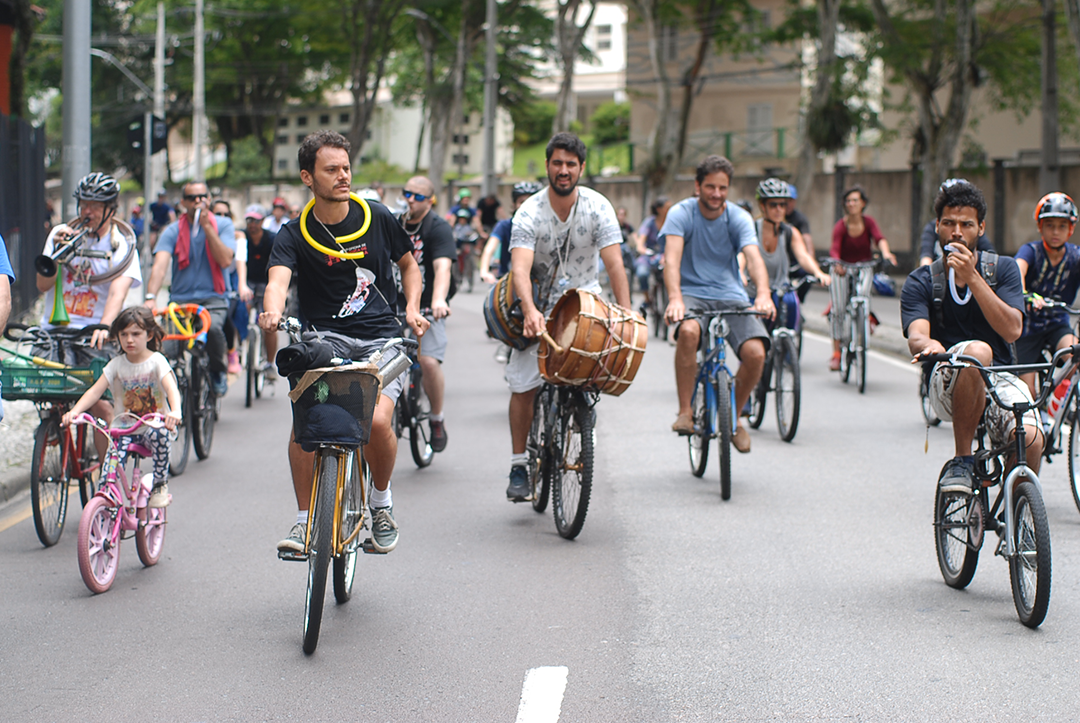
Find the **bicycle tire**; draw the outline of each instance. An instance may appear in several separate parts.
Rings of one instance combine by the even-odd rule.
[[[924,421],[929,426],[936,426],[940,425],[941,421],[937,416],[932,407],[927,386],[928,382],[923,374],[920,374],[919,388],[920,404]],[[1080,502],[1077,506],[1080,507]]]
[[[306,654],[312,654],[317,647],[321,625],[326,589],[326,581],[334,546],[333,533],[338,461],[335,452],[324,449],[318,452],[319,468],[318,490],[312,518],[311,543],[308,555],[308,578],[303,633],[303,649]]]
[[[662,281],[657,285],[657,297],[658,301],[657,316],[659,328],[659,336],[662,340],[667,341],[669,337],[669,327],[665,320],[665,312],[669,301],[666,287]]]
[[[945,492],[938,490],[935,497],[934,519],[935,547],[940,571],[946,584],[954,589],[964,589],[972,580],[977,568],[984,527],[982,500],[965,493]]]
[[[688,436],[688,447],[691,470],[694,476],[700,478],[704,475],[707,467],[710,444],[712,436],[710,408],[708,393],[710,384],[706,377],[702,376],[697,381],[692,402],[692,414],[694,426],[694,432]]]
[[[80,519],[77,547],[80,573],[84,583],[91,592],[98,594],[106,592],[114,582],[118,567],[120,538],[112,539],[113,517],[121,512],[112,506],[111,501],[101,496],[94,496],[84,510]]]
[[[715,387],[717,436],[719,446],[720,486],[721,499],[725,501],[730,499],[731,493],[731,452],[733,432],[732,410],[733,406],[733,391],[730,386],[730,381],[726,374],[721,371],[714,382]]]
[[[245,399],[245,408],[250,408],[256,395],[255,384],[257,359],[256,358],[256,346],[262,341],[257,339],[252,327],[249,327],[247,346],[245,357],[245,374],[246,378]]]
[[[841,346],[840,373],[842,382],[846,384],[850,380],[851,368],[853,359],[852,346],[854,342],[854,320],[849,311],[847,319],[848,325],[847,341],[841,340]]]
[[[1077,438],[1080,433],[1080,410],[1074,409],[1070,423],[1070,435],[1068,447],[1068,469],[1070,481],[1070,487],[1077,510],[1080,511],[1080,442]],[[1080,407],[1080,399],[1076,405]]]
[[[210,454],[212,445],[215,422],[215,399],[212,392],[208,368],[202,367],[193,373],[191,386],[192,390],[191,398],[194,402],[191,416],[192,430],[192,438],[195,452],[199,460],[205,460]]]
[[[430,402],[423,388],[421,367],[417,364],[410,372],[406,383],[408,393],[410,397],[410,415],[409,419],[410,437],[410,449],[414,462],[418,468],[425,468],[432,463],[435,453],[430,443],[429,430],[426,426],[430,416]]]
[[[62,534],[66,517],[70,481],[68,477],[63,441],[63,433],[59,424],[59,418],[50,413],[39,425],[35,433],[31,472],[31,495],[34,525],[38,537],[43,546],[50,547],[58,542]]]
[[[85,425],[79,425],[77,435],[77,449],[81,474],[79,481],[79,488],[81,504],[84,509],[96,492],[101,473],[97,450],[95,446],[95,435],[93,429]]]
[[[560,536],[566,539],[575,539],[580,533],[585,520],[591,493],[595,435],[593,410],[579,400],[560,414],[557,436],[558,448],[554,450],[552,505],[556,527]]]
[[[772,353],[767,353],[765,364],[761,376],[750,397],[750,413],[748,419],[749,426],[753,429],[758,429],[763,423],[770,381],[772,377]]]
[[[152,508],[147,506],[137,510],[139,522],[135,537],[137,554],[144,566],[149,567],[157,564],[162,553],[167,524],[166,508]],[[138,479],[142,474],[137,465],[137,460],[129,456],[129,462],[131,466],[131,478]]]
[[[1030,481],[1024,481],[1017,485],[1014,501],[1013,528],[1011,532],[1016,546],[1016,554],[1009,559],[1010,578],[1014,602],[1020,621],[1029,628],[1037,628],[1043,621],[1047,613],[1051,586],[1051,558],[1050,533],[1044,504],[1038,487]]]
[[[266,379],[267,356],[263,332],[256,324],[255,326],[257,341],[255,345],[255,372],[254,376],[255,388],[255,395],[256,399],[260,399],[265,391]]]
[[[791,442],[794,438],[798,427],[801,399],[801,377],[799,357],[792,338],[788,336],[781,336],[777,341],[775,372],[775,402],[778,428],[781,439],[786,442]]]
[[[367,469],[358,450],[353,454],[352,473],[348,476],[342,498],[339,520],[339,535],[341,540],[346,540],[363,524],[366,502],[363,493],[363,485],[366,484],[367,474],[360,471]],[[338,555],[333,557],[333,589],[336,602],[342,604],[350,600],[355,576],[356,563],[360,553],[361,535],[358,533],[353,541]]]
[[[175,477],[181,475],[185,470],[189,459],[192,442],[192,421],[189,376],[186,369],[189,365],[182,360],[172,364],[175,374],[178,363],[180,366],[180,373],[176,374],[178,389],[181,400],[181,421],[177,428],[177,438],[171,442],[169,468],[170,476]]]
[[[551,401],[550,397],[551,393],[550,388],[545,386],[538,391],[535,398],[533,419],[527,440],[526,450],[529,455],[528,464],[532,494],[531,505],[536,512],[542,513],[546,510],[549,500],[551,488],[551,456],[547,439],[550,435],[547,430]]]
[[[865,307],[860,307],[860,312],[857,321],[857,329],[858,337],[855,349],[857,373],[856,379],[859,393],[861,394],[865,393],[867,368],[867,357],[869,338],[869,315]]]

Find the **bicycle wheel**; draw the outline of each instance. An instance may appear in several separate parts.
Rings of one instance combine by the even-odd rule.
[[[45,547],[53,546],[58,542],[62,534],[66,516],[69,488],[62,434],[57,416],[50,415],[42,421],[36,430],[31,470],[31,494],[34,523],[38,538]]]
[[[336,454],[330,450],[320,450],[318,458],[319,466],[318,489],[312,521],[311,542],[308,558],[309,569],[304,622],[303,649],[306,654],[312,654],[317,647],[325,598],[326,580],[334,545],[333,533],[338,461]]]
[[[97,490],[101,472],[97,450],[95,444],[95,435],[93,430],[85,425],[80,425],[77,432],[71,432],[77,435],[76,442],[80,463],[81,476],[79,480],[80,497],[82,508],[86,506]]]
[[[976,571],[984,527],[983,506],[980,499],[964,493],[944,492],[939,490],[936,495],[934,514],[935,546],[940,570],[946,585],[958,589],[963,589],[970,583]]]
[[[792,442],[798,428],[801,397],[801,378],[799,358],[792,336],[780,336],[777,341],[775,372],[775,402],[778,428],[781,439],[787,442]]]
[[[529,431],[526,448],[529,457],[528,464],[532,494],[532,508],[540,514],[546,510],[551,490],[551,457],[547,440],[546,426],[551,405],[550,388],[542,387],[535,396],[533,421]]]
[[[410,430],[410,449],[414,462],[418,468],[424,468],[430,465],[434,457],[434,451],[430,443],[428,422],[431,411],[430,402],[423,388],[421,367],[417,364],[410,372],[407,382],[407,390],[410,397],[410,416],[408,421]]]
[[[265,388],[267,360],[266,349],[262,330],[256,325],[252,328],[256,329],[255,354],[254,390],[256,399],[261,398]]]
[[[120,513],[119,509],[113,507],[111,501],[101,496],[94,496],[84,509],[80,521],[77,544],[79,569],[83,580],[90,591],[97,594],[107,591],[111,586],[115,578],[119,559],[119,535],[113,537],[114,517]]]
[[[721,372],[717,377],[714,384],[717,412],[716,418],[717,430],[716,435],[719,444],[720,464],[720,488],[722,500],[729,500],[731,495],[731,452],[733,429],[732,407],[733,407],[732,391],[729,378],[725,373]]]
[[[669,332],[669,328],[664,318],[668,301],[668,296],[665,285],[662,281],[657,285],[655,297],[657,302],[657,319],[658,331],[657,335],[665,341],[668,341]]]
[[[556,438],[557,446],[553,448],[553,498],[552,503],[557,532],[566,539],[574,539],[580,532],[584,523],[590,498],[593,470],[594,432],[594,412],[581,401],[577,401],[561,414],[557,427]]]
[[[333,587],[335,599],[339,604],[347,602],[350,598],[354,580],[356,564],[362,542],[360,533],[355,531],[362,526],[366,504],[363,491],[367,479],[366,466],[358,451],[352,456],[350,473],[347,477],[339,513],[339,535],[341,540],[346,540],[356,532],[355,537],[346,547],[341,554],[333,557]],[[361,475],[361,469],[366,471]]]
[[[842,382],[847,383],[850,377],[852,364],[854,355],[852,350],[855,336],[854,329],[854,316],[850,309],[846,319],[847,323],[847,338],[841,341],[841,364],[840,371]]]
[[[1020,621],[1030,628],[1038,627],[1043,621],[1047,613],[1051,583],[1051,555],[1049,526],[1041,494],[1035,484],[1025,480],[1017,486],[1014,502],[1013,527],[1011,531],[1016,547],[1016,553],[1009,561],[1011,584],[1014,602]]]
[[[208,369],[200,365],[199,369],[194,370],[191,382],[192,388],[191,398],[193,401],[191,419],[194,448],[198,459],[202,460],[207,458],[210,454],[213,437],[215,418],[215,400],[212,392]]]
[[[256,395],[256,379],[258,373],[256,348],[261,344],[261,339],[257,338],[257,332],[253,331],[256,327],[249,327],[249,329],[245,359],[246,386],[245,393],[245,407],[250,408]]]
[[[1074,410],[1070,424],[1070,431],[1068,449],[1068,469],[1072,494],[1076,507],[1080,512],[1080,442],[1077,438],[1080,433],[1080,411]]]
[[[859,393],[865,393],[867,367],[867,356],[869,336],[869,315],[866,307],[861,306],[856,325],[857,336],[855,346],[855,353],[856,379]]]
[[[189,366],[183,359],[179,362],[173,363],[175,372],[179,365],[180,373],[176,374],[181,401],[181,422],[177,429],[177,437],[170,446],[170,459],[169,466],[170,476],[175,477],[181,475],[184,471],[188,462],[192,440],[192,408],[190,392],[189,377],[186,370]]]
[[[754,429],[758,429],[762,424],[765,414],[765,410],[769,385],[772,375],[771,362],[772,354],[768,354],[766,358],[765,365],[760,379],[751,395],[750,402],[750,412],[748,420],[749,426]]]
[[[928,426],[938,426],[941,421],[937,416],[932,407],[930,400],[928,388],[928,381],[923,374],[920,374],[919,390],[920,398],[920,403],[924,420]],[[1070,470],[1072,463],[1070,458]],[[1080,501],[1077,506],[1080,507]]]
[[[712,434],[708,395],[709,383],[706,377],[700,376],[695,389],[692,402],[692,411],[694,426],[694,432],[688,438],[689,456],[692,474],[699,478],[703,476],[707,466],[710,442]]]

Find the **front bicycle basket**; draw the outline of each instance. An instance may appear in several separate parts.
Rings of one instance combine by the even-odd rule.
[[[68,367],[61,369],[49,368],[25,363],[15,359],[5,359],[0,364],[0,382],[3,399],[10,400],[28,399],[33,401],[52,400],[77,400],[100,376],[108,360],[100,359],[93,359],[88,367]]]
[[[381,378],[375,365],[366,363],[312,370],[288,377],[291,389],[289,396],[292,403],[294,438],[308,451],[321,444],[331,444],[347,446],[359,446],[367,443],[370,436],[371,424],[381,385]]]

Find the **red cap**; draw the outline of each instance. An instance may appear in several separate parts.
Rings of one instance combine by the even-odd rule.
[[[279,206],[283,207],[287,209],[288,207],[286,202],[284,198],[280,197],[275,197],[272,202],[272,206],[276,207]]]

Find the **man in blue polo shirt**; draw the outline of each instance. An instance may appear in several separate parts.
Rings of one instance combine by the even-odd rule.
[[[155,249],[154,261],[146,296],[146,306],[153,307],[167,271],[172,265],[171,301],[179,303],[197,303],[206,308],[211,315],[211,327],[207,336],[207,349],[216,393],[222,397],[227,390],[226,342],[223,330],[228,310],[224,271],[232,263],[236,242],[233,224],[229,218],[211,215],[207,185],[201,182],[190,182],[183,187],[183,203],[186,213],[162,231]]]

